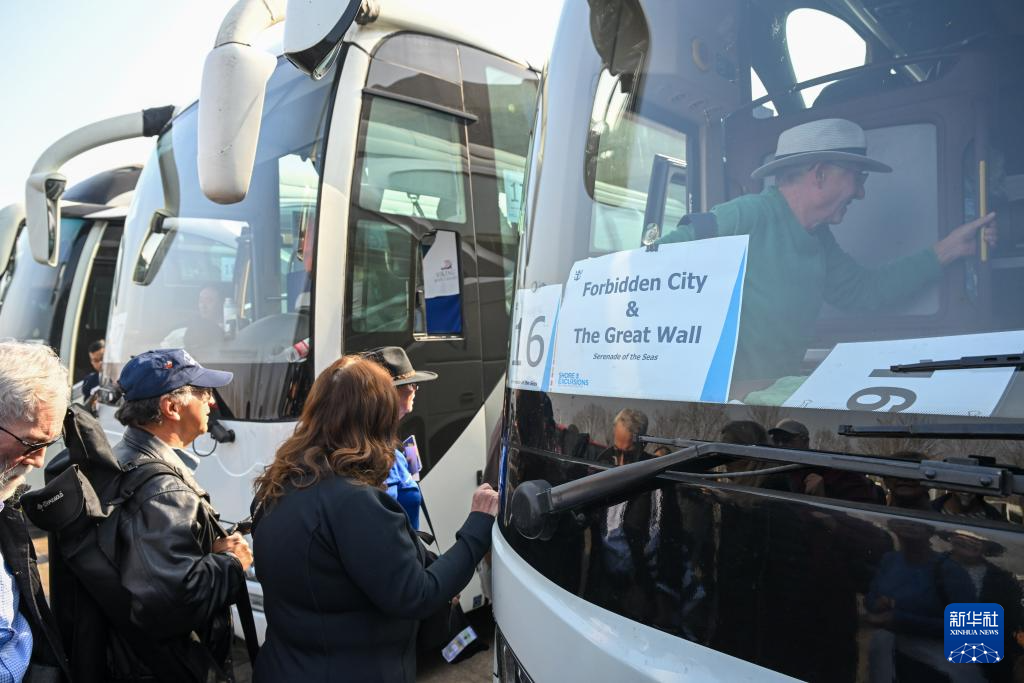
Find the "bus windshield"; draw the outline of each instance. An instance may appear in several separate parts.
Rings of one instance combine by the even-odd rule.
[[[82,218],[64,217],[61,221],[60,243],[57,268],[38,263],[32,258],[28,231],[23,229],[19,233],[14,251],[5,271],[0,276],[0,336],[44,343],[60,347],[59,329],[63,322],[63,312],[58,313],[58,303],[65,280],[73,274],[68,271],[68,263],[73,260],[73,250],[82,246],[75,241],[89,223]]]
[[[217,205],[201,194],[196,168],[197,107],[192,107],[177,117],[159,140],[156,150],[144,170],[126,224],[108,333],[104,375],[113,378],[132,355],[154,348],[184,347],[202,364],[235,372],[234,381],[220,392],[218,405],[230,417],[243,420],[273,420],[296,415],[301,407],[301,384],[308,380],[309,316],[314,228],[321,169],[321,154],[330,82],[313,82],[283,62],[268,83],[254,170],[247,198],[238,204]]]
[[[590,29],[561,32],[550,63],[526,199],[531,206],[518,282],[510,387],[564,394],[889,413],[1004,418],[1024,418],[1019,367],[904,373],[891,365],[1019,352],[1024,348],[1024,308],[1015,294],[1024,280],[1024,145],[1018,118],[1024,107],[1016,63],[1021,47],[1000,27],[1010,9],[996,2],[890,3],[875,12],[848,12],[767,0],[710,4],[595,0],[579,10],[567,8],[562,23]]]

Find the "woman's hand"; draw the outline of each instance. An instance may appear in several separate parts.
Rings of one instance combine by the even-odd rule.
[[[476,489],[473,495],[471,505],[471,512],[482,512],[491,516],[496,516],[499,506],[499,501],[498,494],[490,485],[485,483]]]

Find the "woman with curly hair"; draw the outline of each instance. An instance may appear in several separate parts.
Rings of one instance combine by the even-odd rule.
[[[436,612],[469,583],[475,567],[490,547],[490,531],[498,506],[497,493],[485,484],[474,493],[469,515],[452,547],[426,568],[426,553],[402,508],[382,487],[393,462],[399,416],[398,396],[388,372],[371,360],[347,355],[327,368],[314,382],[294,434],[281,445],[272,462],[255,481],[254,550],[259,559],[256,573],[262,585],[267,623],[266,640],[255,665],[256,683],[309,680],[414,681],[417,621]]]

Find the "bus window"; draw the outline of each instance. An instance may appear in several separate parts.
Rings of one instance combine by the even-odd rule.
[[[431,111],[421,107],[378,97],[372,100],[365,135],[362,141],[362,163],[359,169],[359,206],[370,211],[400,216],[409,216],[465,224],[467,217],[464,184],[464,170],[458,121],[450,115]]]
[[[218,405],[230,417],[255,421],[284,419],[301,408],[301,402],[281,400],[304,372],[290,352],[294,344],[310,337],[309,310],[312,222],[316,214],[322,140],[331,82],[309,80],[287,65],[276,70],[268,85],[250,191],[243,201],[225,206],[209,201],[200,190],[196,162],[197,107],[190,108],[175,118],[170,129],[161,136],[153,159],[145,166],[127,219],[108,335],[104,374],[114,378],[129,357],[147,349],[184,345],[201,364],[233,371],[236,379],[219,393]],[[162,216],[164,233],[154,232],[154,216]],[[142,273],[135,271],[141,255]]]
[[[866,43],[847,23],[833,15],[816,9],[800,8],[790,13],[786,20],[786,41],[796,81],[800,82],[863,65],[866,57]],[[826,83],[801,90],[801,94],[806,107],[811,107]]]
[[[521,66],[477,49],[460,46],[466,109],[479,119],[467,128],[470,156],[474,235],[476,240],[481,338],[486,386],[492,386],[504,370],[504,361],[508,346],[509,315],[512,305],[515,264],[522,227],[526,159],[537,96],[537,75]]]
[[[614,76],[606,69],[600,73],[591,117],[585,166],[588,173],[587,183],[595,202],[591,226],[590,249],[593,254],[607,253],[639,246],[644,227],[643,220],[653,161],[657,153],[684,161],[687,157],[687,135],[636,113],[635,94],[627,89],[639,79]],[[673,227],[686,212],[688,204],[685,186],[673,185],[667,197],[664,225]]]
[[[579,297],[625,297],[596,319],[566,308],[569,298],[563,289],[556,325],[573,324],[576,331],[544,330],[544,340],[553,339],[548,380],[576,390],[617,373],[558,358],[609,361],[644,354],[661,362],[676,345],[704,343],[698,323],[679,324],[687,309],[680,300],[633,295],[660,284],[632,253],[639,250],[655,158],[693,160],[699,131],[703,158],[687,167],[704,169],[700,207],[718,222],[710,236],[744,246],[731,275],[721,272],[717,281],[740,284],[724,292],[714,310],[736,328],[735,348],[719,346],[729,370],[709,362],[689,395],[692,399],[851,410],[877,404],[875,409],[943,414],[1017,414],[1007,372],[982,405],[952,387],[970,384],[969,374],[940,374],[915,389],[874,373],[904,359],[998,353],[1019,347],[1021,314],[1005,295],[1020,278],[1020,261],[998,256],[1015,247],[1014,239],[992,248],[989,261],[981,259],[975,218],[1007,197],[1007,180],[1021,165],[1015,116],[1019,99],[999,68],[999,50],[905,58],[906,49],[949,46],[952,34],[969,36],[981,19],[955,12],[917,35],[890,16],[891,34],[816,12],[794,13],[783,3],[767,3],[737,17],[735,41],[710,29],[702,37],[713,60],[686,60],[683,69],[661,42],[626,39],[638,32],[635,22],[616,26],[613,14],[580,50],[590,75],[572,83],[549,79],[547,88],[589,126],[587,137],[570,145],[565,114],[549,125],[542,179],[528,190],[534,211],[519,287],[537,290],[535,319],[552,320],[557,285],[580,287]],[[679,244],[707,238],[674,217],[686,211],[685,197],[668,184],[663,232],[657,248],[696,254],[707,245],[680,250]],[[744,85],[733,76],[755,69],[779,114],[761,119],[738,100]],[[647,26],[656,28],[679,12],[715,27],[708,13],[643,4]],[[912,392],[913,402],[886,402],[874,389],[900,386]],[[678,396],[678,389],[659,385],[654,373],[633,391]],[[825,86],[804,101],[799,80],[822,77]],[[698,285],[679,286],[681,275],[666,271],[661,287],[696,292]],[[998,231],[1015,230],[1011,214],[1001,209]],[[805,200],[817,190],[831,198],[811,210]],[[618,270],[589,275],[614,254]],[[635,45],[626,61],[614,45]],[[832,61],[833,42],[844,52],[840,61]],[[827,147],[833,134],[850,144]],[[608,3],[621,13],[636,3]],[[735,55],[728,50],[738,42],[748,51]],[[852,360],[873,366],[851,370]],[[686,108],[687,95],[701,105]],[[523,388],[539,378],[523,376]]]
[[[353,331],[360,333],[412,333],[411,305],[414,285],[413,272],[415,241],[409,233],[401,227],[377,221],[358,220],[351,238],[349,258],[351,273],[349,292],[350,325]]]

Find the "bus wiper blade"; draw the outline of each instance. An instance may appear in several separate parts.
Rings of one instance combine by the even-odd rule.
[[[940,438],[982,440],[1024,440],[1024,423],[957,423],[938,424],[905,425],[840,425],[838,431],[840,436],[871,438]]]
[[[918,481],[928,487],[993,496],[1024,494],[1024,475],[1017,475],[1005,468],[952,462],[930,461],[922,462],[753,445],[742,445],[646,436],[639,436],[641,442],[674,446],[680,449],[665,456],[611,468],[555,487],[543,480],[529,480],[518,485],[511,499],[511,524],[526,538],[548,540],[556,530],[558,514],[606,500],[640,487],[671,468],[711,456],[730,456],[755,460],[836,469],[864,474]],[[723,473],[714,477],[729,477],[731,473]],[[706,478],[707,474],[690,474]]]
[[[1024,354],[1008,354],[1006,355],[974,356],[967,356],[957,359],[953,359],[936,361],[926,360],[916,363],[891,365],[890,371],[896,373],[927,372],[946,370],[956,370],[986,368],[1009,367],[1024,368]]]

